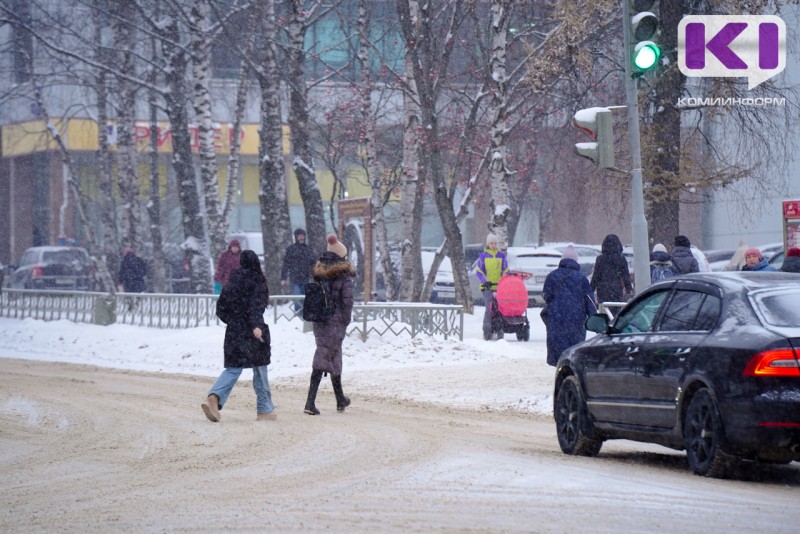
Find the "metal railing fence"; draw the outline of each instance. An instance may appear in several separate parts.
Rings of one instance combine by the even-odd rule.
[[[21,319],[28,318],[43,320],[66,320],[104,325],[117,323],[154,328],[188,328],[221,324],[215,313],[217,295],[197,294],[119,293],[113,295],[96,292],[68,291],[47,291],[3,289],[0,295],[0,317]],[[414,337],[424,335],[463,340],[464,326],[462,305],[386,302],[382,303],[354,303],[352,321],[348,328],[348,335],[357,335],[363,340],[375,335],[381,337],[407,335]],[[303,299],[301,295],[270,296],[270,305],[264,317],[275,325],[282,320],[290,321],[301,320],[294,308],[294,303]]]

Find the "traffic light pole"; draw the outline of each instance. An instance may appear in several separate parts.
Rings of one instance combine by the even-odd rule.
[[[632,39],[630,22],[631,18],[629,0],[622,0],[624,50],[626,55],[624,63],[625,67],[625,83],[627,107],[627,117],[630,145],[632,170],[631,168],[632,230],[634,261],[634,277],[637,294],[650,286],[649,246],[647,222],[645,217],[639,124],[638,94],[637,81],[633,76],[631,58],[627,56],[631,49]]]

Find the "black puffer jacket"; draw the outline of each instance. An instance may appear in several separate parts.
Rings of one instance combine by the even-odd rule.
[[[632,292],[632,286],[627,262],[622,253],[623,247],[619,237],[614,234],[608,234],[602,244],[602,254],[597,257],[591,281],[591,288],[596,291],[598,302],[618,302],[623,300],[624,291]]]
[[[679,274],[685,274],[699,271],[699,266],[697,261],[691,251],[691,247],[681,246],[675,246],[672,251],[672,262]]]
[[[231,308],[235,310],[235,315],[227,324],[224,341],[224,367],[250,368],[269,364],[271,355],[269,331],[263,320],[263,316],[269,297],[266,281],[261,271],[259,260],[254,251],[246,250],[241,255],[241,267],[232,273],[228,283],[223,289],[225,296],[230,298]],[[254,327],[261,327],[263,342],[256,339],[253,334]]]
[[[331,252],[325,252],[316,264],[313,271],[314,277],[327,279],[331,281],[331,289],[333,298],[336,304],[336,311],[329,321],[313,323],[313,331],[315,336],[316,348],[312,366],[314,370],[319,370],[340,376],[342,372],[342,343],[346,334],[346,330],[351,320],[355,270],[352,264],[348,261]]]
[[[780,270],[786,272],[800,273],[800,257],[796,256],[786,256]]]

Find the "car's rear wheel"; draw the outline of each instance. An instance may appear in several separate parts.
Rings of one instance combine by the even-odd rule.
[[[722,451],[725,440],[723,427],[718,409],[714,400],[708,389],[703,388],[697,391],[691,400],[687,411],[684,426],[684,441],[690,468],[697,475],[720,478],[724,477],[734,459]]]
[[[568,376],[562,383],[557,394],[555,412],[555,416],[557,435],[560,447],[563,452],[570,455],[593,456],[598,454],[603,443],[602,439],[587,437],[586,432],[588,424],[588,411],[575,376]]]

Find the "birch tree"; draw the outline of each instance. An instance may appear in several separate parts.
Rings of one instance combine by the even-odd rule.
[[[299,186],[300,194],[304,207],[307,237],[307,241],[320,255],[325,249],[325,227],[321,195],[315,173],[313,153],[309,128],[308,96],[305,75],[305,38],[308,28],[327,11],[322,0],[307,1],[303,0],[287,0],[287,12],[284,29],[287,35],[286,56],[288,65],[287,80],[289,88],[289,123],[293,156],[292,167]]]
[[[406,46],[404,57],[404,72],[401,79],[403,92],[403,129],[402,172],[403,180],[400,211],[401,223],[401,234],[404,238],[401,244],[401,263],[400,268],[401,278],[404,282],[401,287],[400,300],[408,302],[420,300],[423,286],[421,255],[421,243],[423,192],[421,172],[419,164],[421,125],[421,116],[419,106],[419,96],[414,76],[412,46]],[[418,0],[408,0],[407,5],[407,22],[410,27],[409,32],[418,33],[420,24]]]
[[[489,168],[491,174],[490,189],[491,189],[489,230],[497,236],[499,249],[505,250],[510,242],[507,225],[507,218],[511,209],[509,202],[508,179],[510,174],[506,164],[506,140],[508,133],[507,124],[508,98],[506,70],[506,55],[507,37],[514,0],[492,0],[491,9],[491,49],[490,66],[492,82],[489,89],[491,96],[490,100],[491,130],[491,160]]]
[[[376,150],[376,131],[371,98],[373,87],[369,58],[371,47],[369,32],[370,27],[368,15],[368,8],[366,0],[359,0],[358,22],[359,50],[357,58],[361,74],[361,82],[358,87],[360,93],[362,133],[367,174],[372,192],[370,201],[372,206],[372,221],[366,221],[366,224],[372,224],[383,271],[388,300],[395,300],[397,284],[393,263],[391,258],[385,221],[383,211],[384,204],[383,199],[384,181]],[[366,254],[373,254],[370,249]]]
[[[118,139],[117,145],[118,165],[118,184],[122,208],[120,213],[121,241],[125,245],[141,251],[142,240],[140,193],[137,172],[137,156],[135,142],[136,87],[129,79],[137,77],[133,54],[136,40],[136,32],[131,23],[134,17],[133,4],[125,3],[119,6],[120,12],[113,24],[113,36],[116,53],[114,58],[119,66],[119,71],[127,76],[116,76],[116,95],[118,99],[116,108]]]
[[[112,156],[109,151],[109,145],[107,125],[109,121],[108,116],[108,78],[106,69],[96,67],[94,84],[97,102],[98,143],[97,156],[98,162],[97,185],[99,193],[98,202],[102,236],[102,256],[113,280],[112,291],[116,288],[117,276],[120,258],[120,248],[117,236],[115,214],[116,210],[114,196]],[[105,27],[102,21],[101,7],[105,6],[106,0],[96,0],[92,15],[94,30],[94,39],[93,46],[95,63],[102,65],[107,63],[107,54],[103,41],[103,31]]]
[[[227,228],[223,227],[222,209],[219,199],[219,183],[214,136],[214,123],[212,119],[212,105],[210,87],[210,63],[212,30],[209,26],[208,16],[210,8],[208,0],[195,0],[188,13],[188,22],[190,46],[192,61],[192,74],[194,94],[193,105],[198,130],[200,166],[200,176],[203,187],[203,197],[207,219],[211,259],[217,258],[227,247],[225,238]]]

